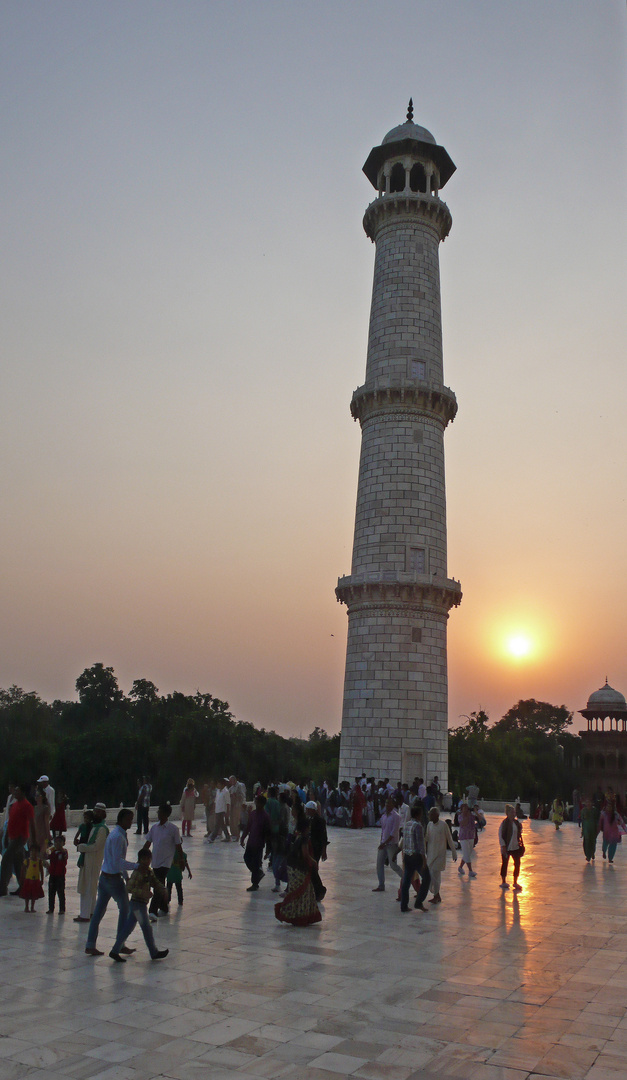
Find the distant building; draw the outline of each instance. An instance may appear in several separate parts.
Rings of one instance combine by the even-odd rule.
[[[581,767],[584,794],[591,794],[600,786],[603,791],[610,787],[619,794],[624,805],[627,794],[627,702],[622,693],[610,687],[606,678],[605,685],[590,695],[586,708],[578,711],[587,719],[587,730],[581,731],[582,749]]]

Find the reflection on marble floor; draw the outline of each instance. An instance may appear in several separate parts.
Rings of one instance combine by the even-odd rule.
[[[332,831],[329,858],[321,873],[328,890],[322,923],[301,930],[281,925],[274,919],[270,874],[255,895],[245,892],[249,881],[238,844],[203,844],[201,824],[185,845],[195,878],[184,883],[185,904],[155,926],[157,944],[171,950],[166,961],[151,962],[138,929],[129,943],[138,949],[125,965],[84,956],[86,929],[71,920],[78,910],[75,868],[68,876],[68,915],[46,916],[44,900],[35,915],[25,915],[20,898],[0,899],[3,970],[0,1016],[0,1080],[111,1080],[273,1078],[324,1080],[349,1076],[381,1080],[520,1080],[557,1077],[567,1080],[623,1080],[627,1053],[627,844],[611,868],[598,857],[594,867],[584,863],[577,827],[566,823],[558,834],[549,822],[526,822],[521,896],[499,890],[498,817],[490,816],[476,852],[477,879],[460,878],[450,861],[442,883],[443,904],[428,913],[399,911],[394,877],[383,894],[372,893],[378,831]],[[99,946],[108,950],[113,942],[117,909],[110,908],[101,927]],[[132,834],[129,852],[138,845]]]

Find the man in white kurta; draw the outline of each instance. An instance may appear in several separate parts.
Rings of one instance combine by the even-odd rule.
[[[230,829],[232,841],[238,841],[240,834],[240,823],[243,804],[246,800],[246,789],[243,783],[239,782],[233,774],[229,779],[230,809],[228,823]]]
[[[54,815],[56,807],[55,798],[55,791],[50,783],[49,778],[46,774],[42,774],[36,783],[43,789],[50,811],[51,819]]]
[[[427,862],[431,876],[430,890],[434,895],[429,902],[436,904],[441,902],[440,891],[441,875],[446,866],[446,856],[447,848],[451,849],[453,861],[457,860],[456,848],[449,828],[446,822],[440,819],[438,807],[432,807],[429,813],[429,820],[426,831],[425,839]]]
[[[77,889],[80,896],[80,907],[79,916],[74,921],[89,922],[95,906],[99,876],[103,860],[105,843],[110,829],[105,825],[106,807],[103,803],[98,803],[94,806],[93,815],[93,826],[86,843],[78,844],[77,849],[83,856],[83,863],[80,868]]]

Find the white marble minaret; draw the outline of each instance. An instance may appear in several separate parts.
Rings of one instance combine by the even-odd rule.
[[[446,505],[443,437],[446,426],[457,415],[456,397],[443,382],[441,315],[438,247],[451,228],[451,214],[438,193],[456,169],[447,153],[426,129],[414,124],[411,100],[406,122],[390,131],[367,159],[363,170],[379,194],[366,210],[363,225],[376,250],[365,383],[352,394],[351,413],[361,423],[362,437],[351,575],[339,579],[335,595],[348,609],[348,632],[339,775],[348,781],[361,773],[411,782],[417,774],[429,779],[436,773],[445,791],[448,779],[447,730],[447,612],[462,601],[460,583],[447,577]]]

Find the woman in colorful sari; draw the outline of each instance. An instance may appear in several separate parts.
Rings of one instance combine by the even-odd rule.
[[[581,825],[584,854],[587,862],[594,861],[595,857],[596,843],[598,828],[599,813],[597,808],[593,804],[591,798],[587,797],[584,802],[584,806],[581,812]]]
[[[279,921],[288,922],[295,926],[305,926],[321,921],[321,915],[317,905],[310,871],[315,865],[310,843],[309,822],[301,817],[298,822],[295,840],[287,857],[288,888],[284,900],[275,905],[275,916]]]
[[[600,814],[598,824],[598,831],[603,833],[602,850],[603,859],[607,858],[609,863],[613,864],[614,857],[616,850],[617,844],[621,843],[622,836],[625,831],[625,826],[621,815],[616,812],[613,803],[609,803]]]
[[[555,826],[556,831],[559,829],[564,819],[564,805],[562,800],[558,796],[553,800],[551,818]]]
[[[360,829],[364,828],[363,813],[367,803],[366,797],[362,789],[360,781],[357,779],[352,791],[352,799],[351,828],[356,829]]]

